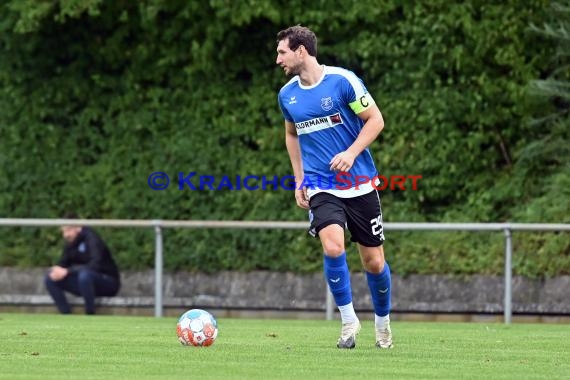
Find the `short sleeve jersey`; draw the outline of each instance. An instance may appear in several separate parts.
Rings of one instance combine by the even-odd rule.
[[[323,191],[345,198],[361,195],[374,190],[370,183],[356,185],[357,178],[367,178],[369,182],[378,175],[373,159],[368,148],[359,154],[347,175],[342,175],[330,170],[330,161],[337,154],[349,148],[359,135],[364,123],[357,115],[375,103],[362,81],[352,72],[343,68],[324,66],[323,74],[319,82],[310,86],[303,86],[298,76],[294,77],[280,89],[278,100],[284,119],[295,124],[300,146],[304,173],[304,181],[310,196]]]

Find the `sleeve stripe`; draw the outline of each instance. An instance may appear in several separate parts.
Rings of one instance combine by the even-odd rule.
[[[366,91],[362,83],[357,76],[353,73],[345,69],[337,67],[328,67],[331,74],[336,74],[342,76],[348,80],[354,91],[357,99],[364,95],[365,95]]]

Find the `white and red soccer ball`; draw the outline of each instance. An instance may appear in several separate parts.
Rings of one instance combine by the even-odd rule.
[[[177,333],[178,339],[182,345],[189,346],[211,346],[217,338],[218,332],[217,323],[214,317],[209,312],[199,309],[192,309],[183,313],[179,319],[177,325]]]

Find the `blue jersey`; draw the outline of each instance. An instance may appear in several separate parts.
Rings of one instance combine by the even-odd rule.
[[[310,86],[302,85],[298,76],[293,77],[279,92],[278,101],[285,120],[295,124],[300,146],[304,173],[304,185],[308,185],[309,197],[318,192],[325,191],[341,197],[354,197],[373,190],[372,184],[356,184],[357,178],[366,178],[370,181],[378,175],[373,159],[368,148],[361,152],[356,158],[348,175],[341,176],[336,172],[330,170],[330,161],[335,155],[348,149],[356,139],[365,123],[356,115],[375,103],[363,83],[353,72],[342,68],[324,66],[323,76],[317,84]]]

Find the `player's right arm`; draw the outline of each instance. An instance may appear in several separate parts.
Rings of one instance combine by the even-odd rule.
[[[304,177],[299,140],[294,123],[286,120],[285,123],[285,138],[286,146],[292,166],[295,179],[295,198],[298,206],[305,209],[309,209],[309,205],[307,193],[307,189],[305,188],[299,189]]]

